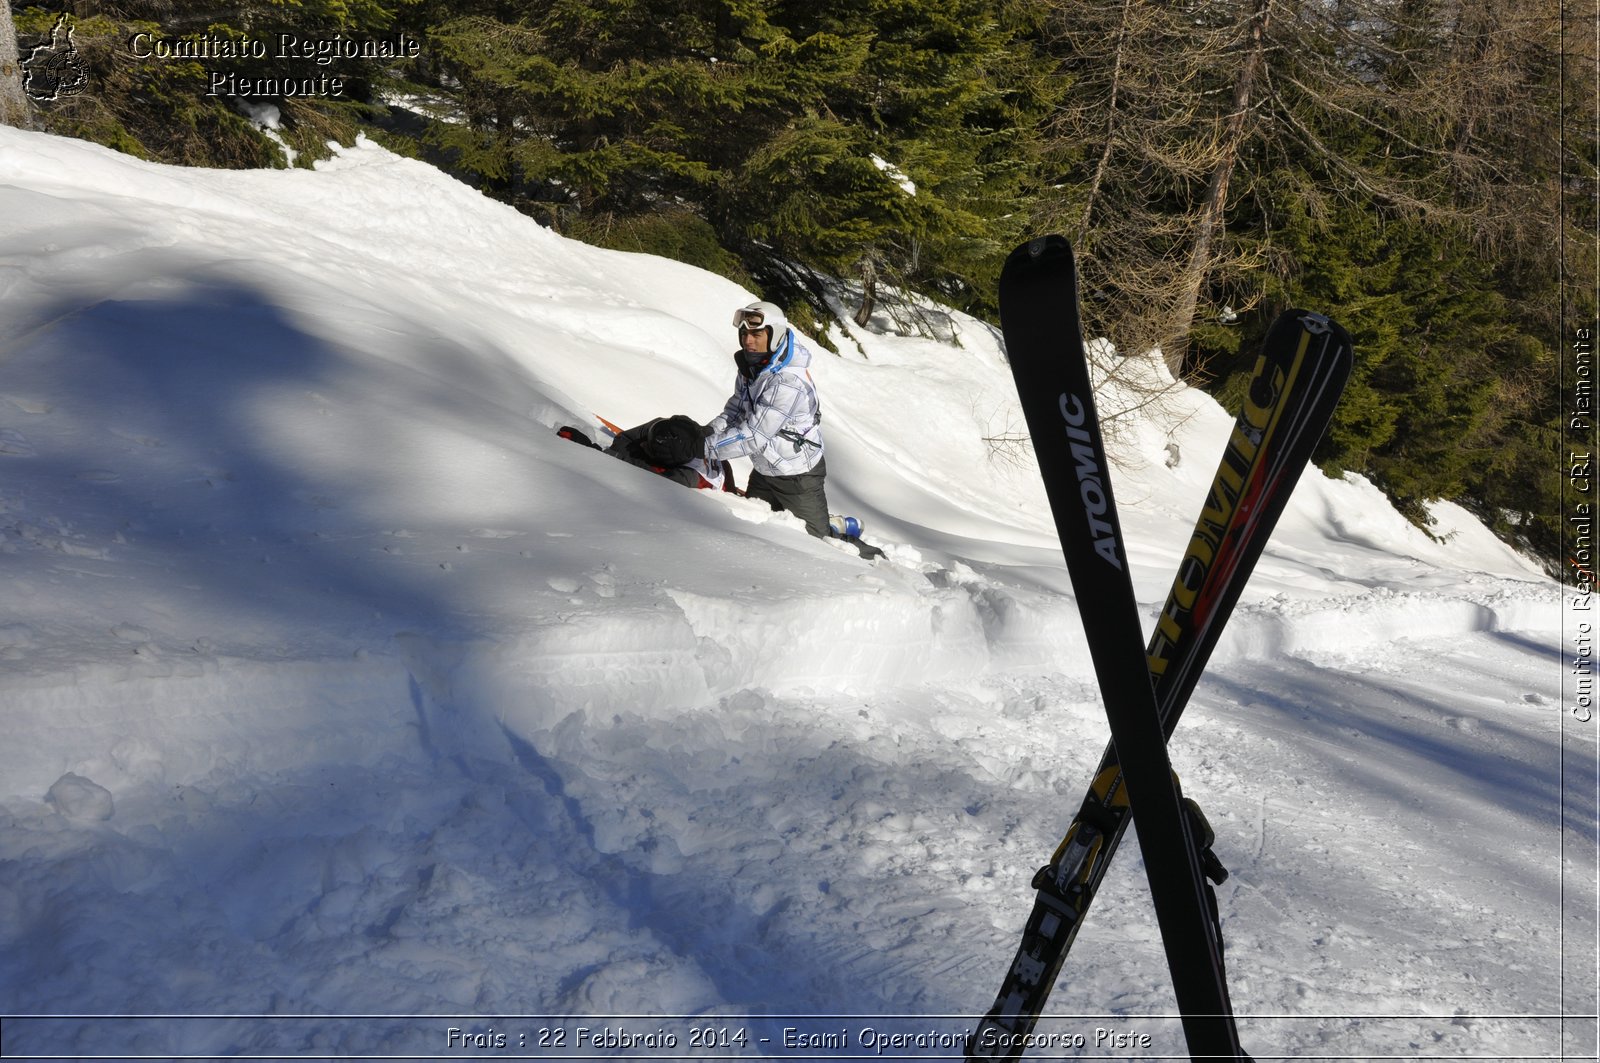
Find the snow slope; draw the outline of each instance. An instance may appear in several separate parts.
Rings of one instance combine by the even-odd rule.
[[[943,1045],[874,1043],[864,1030],[958,1034],[990,1005],[1032,900],[1027,881],[1057,842],[1107,738],[1078,618],[1032,461],[1003,442],[1023,425],[995,334],[950,314],[956,345],[861,329],[818,354],[833,510],[857,514],[890,555],[873,565],[744,499],[683,489],[555,437],[554,426],[716,412],[731,386],[729,310],[752,296],[695,268],[568,242],[424,166],[363,143],[312,171],[217,172],[152,166],[87,144],[0,128],[0,935],[0,1001],[7,1057],[537,1055],[607,1053],[707,1055],[692,1029],[728,1029],[727,1053],[794,1058],[953,1053]],[[1437,509],[1444,542],[1421,535],[1364,482],[1312,474],[1302,484],[1172,744],[1175,765],[1208,812],[1232,876],[1220,891],[1240,1030],[1257,1058],[1594,1058],[1595,732],[1564,704],[1559,589],[1451,505]],[[1183,1049],[1136,845],[1125,846],[1052,999],[1057,1056],[1159,1056]],[[1232,419],[1205,396],[1180,390],[1160,408],[1121,417],[1115,478],[1141,603],[1156,614]],[[1150,378],[1159,368],[1134,358],[1118,371]],[[1133,402],[1113,381],[1101,408]]]

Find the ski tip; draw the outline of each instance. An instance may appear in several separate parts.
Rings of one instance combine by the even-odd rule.
[[[1304,345],[1315,350],[1325,376],[1342,380],[1353,370],[1354,346],[1350,333],[1327,315],[1302,308],[1293,308],[1283,312],[1274,320],[1262,342],[1262,356],[1284,357]]]
[[[1058,234],[1049,234],[1037,237],[1016,247],[1007,258],[1002,268],[1000,280],[1002,291],[1026,279],[1061,276],[1076,279],[1076,265],[1071,246],[1065,237]]]
[[[1064,256],[1070,259],[1072,252],[1070,243],[1064,236],[1057,234],[1047,234],[1032,239],[1017,247],[1009,257],[1008,264],[1030,263],[1052,258]]]
[[[1269,334],[1282,330],[1295,333],[1303,332],[1318,337],[1329,337],[1335,343],[1346,348],[1353,348],[1353,341],[1348,331],[1327,315],[1303,308],[1292,308],[1281,313],[1269,329]]]
[[[1028,254],[1034,258],[1042,257],[1054,241],[1064,241],[1062,237],[1056,236],[1044,236],[1033,239],[1026,245]]]

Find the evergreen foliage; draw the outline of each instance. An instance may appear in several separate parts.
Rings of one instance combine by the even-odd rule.
[[[1025,148],[1041,104],[1019,78],[1029,46],[1007,30],[1006,13],[981,0],[935,3],[918,0],[831,0],[801,4],[761,0],[556,0],[531,12],[489,4],[426,27],[441,77],[459,84],[465,122],[436,124],[427,133],[434,148],[485,186],[564,230],[612,231],[616,219],[689,209],[704,219],[764,291],[784,301],[823,305],[812,279],[820,274],[860,279],[867,299],[877,276],[960,303],[987,306],[1002,251],[1021,234],[1029,170]]]
[[[1566,290],[1552,250],[1561,245],[1561,156],[1559,72],[1564,61],[1554,4],[1470,0],[1454,5],[1382,5],[1350,0],[1305,19],[1305,7],[1274,4],[1271,92],[1260,98],[1261,123],[1238,161],[1243,170],[1228,209],[1230,237],[1209,280],[1213,302],[1255,307],[1239,337],[1213,321],[1195,325],[1191,351],[1226,390],[1243,367],[1227,355],[1291,303],[1327,310],[1349,327],[1356,338],[1357,372],[1319,457],[1330,471],[1351,470],[1368,474],[1420,524],[1429,499],[1463,500],[1503,534],[1552,559],[1559,553],[1561,487],[1555,469],[1557,364],[1554,346],[1575,291],[1593,291],[1593,266],[1569,265],[1566,278],[1585,278]]]
[[[302,166],[327,155],[328,140],[353,140],[377,66],[370,61],[340,59],[322,66],[310,59],[279,56],[278,34],[289,34],[301,39],[326,39],[338,34],[359,37],[385,29],[393,19],[390,10],[370,0],[263,0],[192,12],[160,0],[136,0],[118,4],[79,3],[71,20],[72,46],[88,73],[89,91],[55,100],[37,109],[45,130],[98,142],[140,157],[169,163],[230,167],[284,166],[284,153],[238,105],[236,98],[213,92],[212,74],[248,79],[303,80],[325,74],[343,78],[346,88],[342,97],[268,96],[251,101],[277,107],[284,120],[282,138],[299,153]],[[33,46],[48,42],[62,12],[48,7],[26,7],[14,13],[24,59]],[[265,58],[190,56],[213,41],[236,42],[251,39],[267,43]],[[151,56],[156,41],[176,48],[184,57]]]

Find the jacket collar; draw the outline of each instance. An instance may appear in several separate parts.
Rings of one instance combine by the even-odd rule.
[[[786,328],[782,336],[778,341],[775,350],[767,355],[766,360],[758,370],[745,374],[745,351],[736,351],[733,356],[740,372],[747,379],[753,379],[762,372],[776,373],[788,366],[794,357],[796,346],[792,330]]]

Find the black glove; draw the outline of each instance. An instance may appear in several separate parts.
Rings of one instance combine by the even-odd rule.
[[[563,426],[557,430],[557,434],[562,438],[596,449],[601,449],[583,432],[573,426]]]
[[[704,436],[700,425],[691,418],[684,415],[676,415],[671,417],[660,419],[651,424],[642,448],[649,459],[658,464],[669,467],[680,466],[704,455]]]

